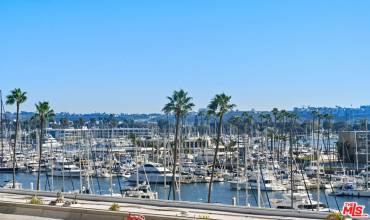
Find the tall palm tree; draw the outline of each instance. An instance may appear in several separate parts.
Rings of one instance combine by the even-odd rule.
[[[242,125],[242,120],[241,116],[233,116],[229,119],[229,123],[235,128],[236,128],[237,137],[236,146],[237,144],[238,159],[239,157],[239,151],[240,135],[240,129]],[[231,164],[232,166],[232,162],[233,158],[231,158]],[[235,152],[231,152],[234,153],[231,155],[234,155]],[[238,160],[237,161],[238,163]]]
[[[334,117],[330,114],[328,113],[324,113],[326,114],[323,114],[323,119],[326,121],[327,125],[327,129],[326,127],[327,133],[326,131],[327,135],[327,139],[328,141],[325,147],[326,154],[327,153],[328,153],[330,149],[330,135],[331,121],[333,118]],[[365,129],[366,127],[367,119],[366,121],[365,119]]]
[[[254,119],[252,115],[248,114],[248,112],[244,112],[242,115],[242,117],[244,124],[245,125],[244,130],[247,134],[248,131],[251,138],[252,137],[253,133],[252,134],[253,126],[253,121]]]
[[[229,123],[236,128],[237,132],[238,134],[239,132],[242,124],[242,120],[241,116],[233,116],[229,119]]]
[[[276,129],[277,121],[279,112],[278,108],[273,108],[271,112],[274,118],[274,127],[276,131]]]
[[[16,104],[16,122],[15,135],[13,149],[13,188],[15,188],[15,174],[16,162],[16,158],[15,154],[16,150],[18,136],[19,124],[19,117],[20,105],[26,101],[27,99],[26,92],[23,92],[21,89],[17,88],[13,90],[12,90],[10,95],[7,96],[6,104],[11,105]]]
[[[69,126],[69,120],[66,118],[64,117],[59,120],[61,128],[68,128]]]
[[[40,179],[41,167],[42,147],[43,140],[44,134],[44,129],[45,123],[47,123],[51,118],[55,116],[55,114],[53,110],[50,107],[48,102],[44,101],[45,102],[39,102],[39,103],[35,105],[36,109],[35,119],[36,118],[37,118],[39,122],[40,135],[39,138],[39,161],[38,166],[37,185],[37,191],[41,190],[40,189]]]
[[[315,128],[315,121],[317,116],[318,118],[319,112],[315,109],[311,111],[312,121],[312,126],[311,131],[312,129],[312,135],[314,134]],[[313,140],[314,138],[312,137],[312,141],[315,141]],[[311,144],[314,145],[314,143]]]
[[[271,112],[272,116],[273,114],[274,121],[273,119],[274,123],[273,135],[272,139],[273,145],[272,147],[275,152],[275,136],[277,136],[277,123],[279,111],[278,108],[273,108]],[[275,153],[274,151],[273,153]]]
[[[177,152],[179,145],[179,136],[181,121],[186,115],[195,105],[191,102],[192,98],[188,96],[188,93],[181,89],[178,91],[174,91],[172,96],[171,97],[167,97],[169,101],[164,107],[162,111],[167,114],[174,114],[176,119],[176,124],[174,141],[173,154],[173,161],[172,180],[173,200],[176,200],[176,193],[175,184],[176,180],[175,176],[176,172],[177,156]]]
[[[282,110],[279,112],[278,119],[280,119],[283,125],[282,126],[282,132],[285,132],[286,121],[286,117],[288,113],[287,111],[283,109],[284,110]]]
[[[284,110],[281,110],[278,116],[278,118],[282,123],[282,127],[281,131],[282,141],[283,146],[280,147],[284,149],[284,151],[286,150],[287,134],[286,128],[287,122],[287,117],[289,114],[289,112],[283,109]],[[282,150],[281,148],[280,150]]]
[[[223,94],[218,94],[213,98],[208,106],[208,115],[216,116],[218,119],[218,126],[216,143],[216,147],[213,160],[211,173],[211,177],[209,185],[208,194],[208,203],[212,202],[211,201],[211,193],[214,174],[214,171],[217,158],[217,154],[219,149],[219,145],[221,136],[222,123],[224,115],[224,114],[233,109],[236,105],[230,103],[231,99],[231,96],[227,96],[226,94],[222,93]]]

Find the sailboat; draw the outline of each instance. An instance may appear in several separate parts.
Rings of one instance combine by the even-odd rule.
[[[5,145],[4,140],[4,111],[5,113],[3,102],[1,89],[0,91],[0,123],[1,141],[1,148],[0,167],[0,173],[9,173],[13,172],[13,168],[12,165],[7,163],[4,156],[4,149]],[[16,167],[15,169],[16,173],[18,171],[18,167]]]

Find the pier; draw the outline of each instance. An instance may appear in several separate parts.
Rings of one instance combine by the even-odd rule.
[[[54,219],[91,220],[100,219],[122,220],[130,214],[138,214],[144,216],[146,220],[169,219],[228,219],[232,220],[247,219],[291,219],[325,219],[328,213],[313,212],[293,210],[284,210],[244,207],[240,207],[225,205],[176,201],[154,200],[146,200],[126,198],[72,194],[63,194],[65,201],[77,201],[77,204],[72,204],[65,208],[62,204],[52,205],[48,203],[56,199],[57,194],[52,192],[41,192],[21,190],[7,190],[1,189],[0,194],[0,218],[4,213],[4,218],[10,215],[22,215],[35,216],[35,218],[31,217],[26,219],[43,219],[41,218]],[[28,204],[27,201],[35,194],[44,201],[44,205],[36,205]],[[114,202],[120,206],[120,211],[114,212],[108,209]]]

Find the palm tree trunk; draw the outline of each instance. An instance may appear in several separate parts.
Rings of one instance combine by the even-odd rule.
[[[16,149],[18,133],[19,125],[19,105],[21,104],[17,103],[16,110],[17,111],[16,114],[16,123],[15,136],[13,148],[13,189],[15,189],[15,179],[16,163]]]
[[[42,150],[43,134],[43,126],[44,122],[43,118],[40,118],[40,129],[39,146],[39,159],[38,168],[37,185],[37,191],[41,190],[40,189],[40,181],[41,165]]]
[[[175,175],[176,173],[177,155],[177,150],[179,142],[179,137],[178,139],[179,134],[180,124],[180,115],[176,115],[176,121],[175,138],[175,143],[173,151],[173,162],[172,179],[172,184],[173,196],[173,200],[176,200],[176,179]]]
[[[218,150],[219,148],[219,144],[221,136],[222,121],[223,115],[221,115],[219,119],[218,130],[217,132],[216,147],[214,156],[213,161],[211,173],[210,184],[209,182],[208,197],[208,203],[212,202],[211,201],[211,195],[213,179],[214,175],[214,171],[217,157]]]

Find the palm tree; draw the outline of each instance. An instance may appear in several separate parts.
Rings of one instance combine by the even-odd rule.
[[[237,138],[237,142],[233,145],[235,146],[236,144],[237,148],[238,155],[237,162],[238,165],[239,154],[239,150],[240,136],[240,129],[242,125],[242,120],[241,116],[232,116],[229,120],[228,122],[235,128],[236,128]],[[230,159],[231,165],[233,164],[232,162],[233,158],[231,156],[231,161]],[[231,147],[228,151],[230,152],[231,151]],[[234,153],[231,155],[234,155],[235,152],[231,152]]]
[[[244,124],[244,132],[245,132],[252,137],[253,133],[253,121],[254,119],[252,115],[248,114],[248,112],[244,112],[242,115],[242,117]]]
[[[179,136],[181,121],[186,115],[189,111],[191,111],[194,106],[195,105],[191,102],[192,98],[187,96],[189,95],[185,91],[181,89],[178,91],[174,91],[172,96],[171,97],[167,97],[169,101],[164,107],[162,111],[167,114],[174,114],[176,119],[176,124],[174,141],[173,156],[173,161],[172,180],[173,200],[176,200],[176,195],[175,183],[176,179],[175,176],[176,172],[177,156],[177,150],[179,146]]]
[[[283,109],[283,110],[280,111],[278,115],[278,120],[282,120],[281,121],[283,125],[282,126],[282,132],[285,132],[286,121],[286,117],[288,113],[287,111]]]
[[[84,126],[85,122],[84,118],[80,117],[78,119],[73,122],[73,123],[76,129],[77,128],[82,128]]]
[[[330,114],[328,113],[324,113],[326,114],[323,114],[323,118],[327,124],[326,129],[327,130],[326,134],[327,132],[327,139],[328,141],[325,147],[326,154],[327,153],[328,153],[330,149],[330,135],[331,121],[333,118],[334,117]],[[366,118],[365,120],[365,128],[367,128],[366,124],[367,122]],[[325,128],[323,125],[324,129],[325,129]]]
[[[273,108],[273,110],[271,112],[274,118],[274,125],[276,131],[276,126],[279,112],[278,108]]]
[[[231,96],[227,96],[226,94],[222,93],[223,94],[218,94],[213,98],[208,106],[208,115],[210,115],[218,117],[218,127],[216,143],[216,147],[213,160],[211,173],[211,177],[208,192],[208,203],[212,202],[211,201],[211,193],[213,180],[214,172],[219,146],[221,135],[222,123],[224,114],[229,111],[233,109],[236,105],[230,103],[231,99]]]
[[[69,126],[69,120],[66,118],[64,117],[60,119],[60,124],[61,128],[68,128]]]
[[[277,134],[277,123],[279,112],[278,108],[273,108],[271,112],[273,116],[274,120],[274,124],[273,135],[272,140],[273,144],[272,148],[275,152],[275,137]],[[275,153],[274,151],[273,153]]]
[[[35,115],[35,118],[37,118],[40,124],[39,125],[40,132],[39,143],[39,161],[38,166],[37,185],[37,191],[39,191],[40,187],[40,179],[41,167],[42,147],[43,140],[44,134],[44,129],[45,123],[47,123],[51,118],[55,116],[55,114],[53,110],[50,107],[48,102],[44,101],[45,102],[39,102],[39,103],[35,105],[37,111]]]
[[[239,132],[242,124],[242,120],[241,116],[233,116],[229,119],[229,123],[236,128],[237,132],[238,134]]]
[[[21,91],[21,89],[17,88],[13,90],[12,90],[10,95],[7,96],[6,104],[11,105],[16,104],[16,122],[15,135],[13,149],[13,188],[15,188],[15,176],[16,160],[16,156],[15,156],[17,141],[18,137],[19,123],[19,117],[20,105],[26,101],[27,99],[26,92]]]

